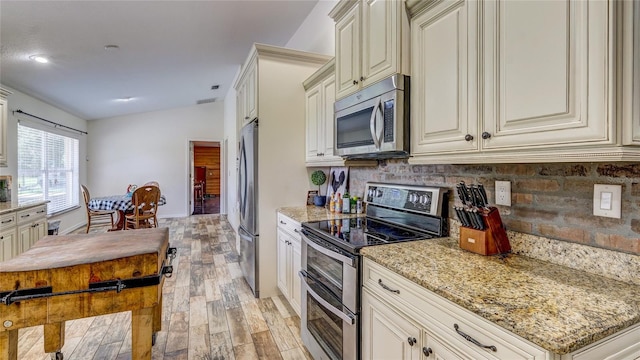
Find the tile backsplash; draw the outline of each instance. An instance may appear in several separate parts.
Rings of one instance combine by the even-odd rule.
[[[487,190],[490,203],[494,200],[494,181],[499,180],[511,181],[512,191],[512,207],[498,206],[504,223],[508,230],[640,255],[640,163],[571,163],[549,164],[497,164],[467,165],[409,165],[406,160],[384,160],[376,167],[350,167],[349,190],[352,195],[362,196],[367,181],[378,182],[444,186],[451,189],[449,199],[449,217],[453,214],[452,207],[459,201],[455,195],[455,185],[461,181],[468,183],[482,183]],[[622,217],[618,219],[593,216],[593,184],[622,184]]]

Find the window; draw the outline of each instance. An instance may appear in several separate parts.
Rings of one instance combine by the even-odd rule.
[[[35,201],[49,200],[48,209],[48,214],[54,214],[75,207],[79,205],[79,140],[24,125],[19,122],[18,127],[18,201],[19,205]]]

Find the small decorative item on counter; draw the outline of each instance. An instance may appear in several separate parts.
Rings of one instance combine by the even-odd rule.
[[[342,209],[342,198],[340,195],[340,193],[337,193],[336,198],[334,202],[334,212],[337,213],[341,213]]]
[[[355,214],[357,211],[357,198],[356,196],[352,196],[350,200],[350,213]]]
[[[350,213],[350,197],[348,193],[346,191],[342,199],[342,207],[341,212],[346,214]]]
[[[356,213],[358,214],[362,214],[364,210],[363,206],[363,202],[361,198],[359,197],[357,197],[356,204]]]
[[[333,213],[335,210],[335,195],[331,195],[329,205],[329,211]]]
[[[311,180],[314,185],[318,186],[318,191],[316,196],[315,194],[313,201],[316,206],[324,206],[326,202],[326,196],[321,196],[321,186],[326,182],[327,178],[324,172],[320,170],[315,170],[311,175]]]

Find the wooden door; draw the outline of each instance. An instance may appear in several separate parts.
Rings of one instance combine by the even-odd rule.
[[[205,167],[205,185],[204,194],[209,195],[213,195],[220,196],[220,146],[194,146],[194,167]]]

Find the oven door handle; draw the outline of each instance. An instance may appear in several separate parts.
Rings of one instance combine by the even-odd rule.
[[[302,280],[302,284],[306,292],[308,293],[326,309],[343,320],[349,324],[354,325],[356,321],[356,315],[350,312],[346,313],[339,310],[330,304],[323,298],[319,295],[307,284],[307,280],[314,281],[308,275],[305,271],[300,271],[299,275]]]
[[[315,243],[314,241],[305,236],[303,230],[303,234],[302,238],[307,245],[310,246],[317,251],[325,255],[341,262],[347,264],[352,267],[354,267],[354,259],[348,257],[340,254]]]

